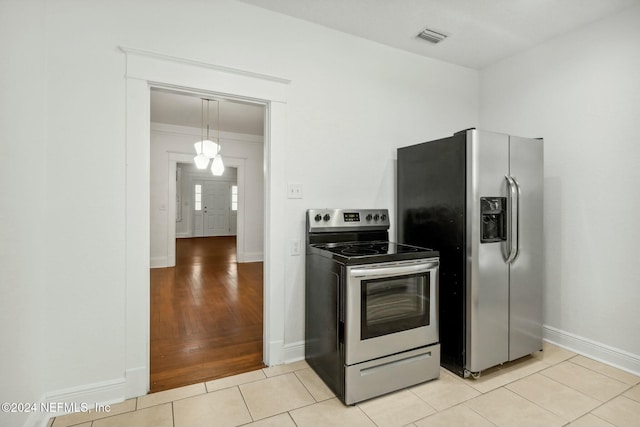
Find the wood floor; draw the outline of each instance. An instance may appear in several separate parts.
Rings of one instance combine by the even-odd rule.
[[[263,368],[263,273],[263,263],[236,263],[236,245],[235,236],[177,239],[176,256],[176,267],[151,269],[151,287],[150,392],[155,392]]]

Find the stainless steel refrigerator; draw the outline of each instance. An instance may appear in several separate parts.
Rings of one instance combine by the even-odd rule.
[[[397,239],[401,243],[427,247],[440,251],[439,313],[440,319],[441,365],[461,376],[475,375],[488,368],[525,356],[542,349],[543,218],[543,140],[469,129],[445,138],[398,149],[397,170]]]

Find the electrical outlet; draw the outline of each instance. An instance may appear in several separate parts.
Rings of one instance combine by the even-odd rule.
[[[302,185],[300,184],[288,184],[288,198],[291,199],[299,199],[303,198]]]
[[[291,255],[300,255],[300,240],[298,239],[294,239],[289,243],[291,244],[290,249]]]

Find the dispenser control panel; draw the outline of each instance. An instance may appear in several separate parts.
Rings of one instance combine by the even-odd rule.
[[[506,207],[507,205],[505,197],[483,197],[480,199],[481,217],[481,243],[488,243],[506,241],[506,220],[507,216]]]

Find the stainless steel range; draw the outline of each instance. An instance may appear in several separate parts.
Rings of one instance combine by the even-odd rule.
[[[390,222],[387,210],[312,209],[306,212],[306,247],[305,354],[307,362],[343,402],[348,405],[439,377],[440,351],[438,331],[438,288],[439,254],[434,250],[389,242],[388,233]]]

